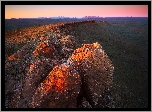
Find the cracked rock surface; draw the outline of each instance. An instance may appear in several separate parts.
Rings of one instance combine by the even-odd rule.
[[[5,69],[5,75],[6,73],[5,82],[6,87],[5,89],[6,95],[5,104],[7,108],[96,108],[99,103],[104,107],[111,104],[110,96],[110,90],[112,86],[113,78],[112,73],[113,75],[114,68],[112,62],[109,58],[106,53],[98,42],[90,44],[85,44],[77,49],[77,44],[73,36],[69,34],[70,30],[80,24],[92,23],[95,21],[82,21],[78,22],[71,22],[63,24],[45,25],[37,28],[37,30],[33,30],[31,29],[29,35],[33,35],[30,39],[33,41],[29,42],[19,50],[12,55],[6,60]],[[102,94],[109,94],[106,96],[102,96],[104,99],[101,104],[99,100]],[[33,36],[36,35],[36,31],[38,31],[37,36]]]

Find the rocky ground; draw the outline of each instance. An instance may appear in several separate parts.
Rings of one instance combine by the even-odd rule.
[[[113,108],[113,99],[111,96],[111,92],[113,84],[113,77],[114,67],[111,61],[106,53],[98,42],[90,43],[82,39],[80,39],[81,42],[78,41],[78,29],[76,33],[75,30],[81,25],[86,25],[90,27],[90,28],[94,26],[90,24],[96,24],[95,21],[89,20],[91,21],[84,21],[74,22],[62,23],[31,27],[18,30],[14,30],[10,32],[5,32],[5,49],[6,53],[5,66],[5,107],[8,108],[95,108],[99,107],[108,108]],[[84,41],[84,44],[79,44]],[[11,49],[15,47],[17,49]]]
[[[149,104],[148,101],[149,82],[148,69],[148,21],[127,21],[124,23],[120,23],[110,24],[110,19],[108,23],[107,21],[86,21],[62,23],[29,27],[30,28],[16,29],[5,32],[5,107],[8,108],[14,107],[15,108],[22,108],[24,107],[29,108],[34,107],[38,108],[43,107],[54,107],[61,108],[59,107],[88,108],[147,108]],[[110,75],[111,62],[114,67],[114,71],[112,77]],[[103,79],[108,81],[110,83],[104,83]],[[39,103],[37,97],[41,99]],[[73,99],[74,103],[67,103],[72,101]],[[107,73],[109,77],[105,77]],[[74,97],[69,98],[70,95]],[[61,106],[62,103],[66,104]],[[101,64],[102,60],[104,64]],[[105,75],[102,74],[104,71]]]

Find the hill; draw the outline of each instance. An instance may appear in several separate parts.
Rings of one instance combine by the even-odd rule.
[[[97,95],[93,97],[98,97],[98,101],[90,96],[84,96],[84,94],[75,94],[74,99],[70,99],[69,101],[74,101],[78,102],[79,106],[84,108],[87,107],[94,107],[123,108],[129,108],[134,107],[139,108],[148,106],[148,83],[147,79],[148,75],[148,58],[148,51],[147,44],[148,38],[146,34],[148,30],[145,30],[146,26],[145,25],[143,29],[142,23],[135,23],[134,28],[129,24],[118,24],[112,25],[105,21],[97,21],[99,22],[91,21],[83,21],[79,22],[74,22],[62,23],[39,26],[35,26],[27,28],[15,30],[10,31],[5,33],[5,49],[6,53],[5,66],[6,94],[6,107],[26,107],[28,106],[35,107],[37,100],[37,96],[32,94],[40,93],[37,88],[41,88],[40,84],[41,82],[45,83],[45,79],[49,73],[53,76],[51,71],[57,64],[57,69],[65,65],[62,64],[69,62],[68,60],[72,58],[71,56],[74,56],[73,52],[77,49],[82,48],[87,45],[89,46],[96,45],[95,43],[98,42],[102,46],[101,49],[104,49],[109,57],[105,58],[106,62],[110,59],[112,62],[115,69],[114,71],[112,88],[108,91],[109,90],[106,86],[100,87],[101,91],[98,91],[99,87],[95,86],[95,90],[94,90]],[[88,83],[97,84],[93,82],[99,78],[98,68],[91,64],[90,66],[96,67],[90,70],[92,74],[98,74],[93,76],[89,73],[83,70],[88,70],[91,68],[85,68],[82,66],[85,62],[89,64],[88,58],[92,62],[93,59],[87,57],[83,63],[83,60],[78,67],[75,72],[79,74],[82,79],[84,73],[90,74],[88,76],[95,77],[92,79],[88,79],[89,82],[84,84],[84,87],[88,86],[89,88],[93,87],[88,85]],[[74,91],[79,93],[81,91],[80,87],[83,82],[82,80],[78,79],[78,85]],[[104,70],[101,70],[103,66],[107,67],[110,65],[104,65],[100,65],[100,72],[105,74]],[[55,100],[51,107],[56,107],[56,105],[63,102],[56,102]],[[96,49],[96,47],[86,47],[90,50]],[[94,92],[88,90],[83,91],[90,91],[88,95],[92,95]],[[75,62],[73,59],[72,63],[76,66]],[[49,94],[42,98],[47,98]],[[28,102],[31,98],[32,103]],[[71,104],[71,107],[75,105],[77,104]],[[108,72],[107,77],[111,74]],[[61,95],[61,100],[64,96]],[[44,103],[49,101],[42,101]],[[140,31],[140,34],[136,33]],[[70,78],[69,80],[75,80]],[[103,81],[99,81],[100,84]],[[103,94],[104,92],[108,95]],[[106,88],[102,90],[103,87]],[[100,56],[100,52],[98,55]],[[14,97],[15,99],[11,99]]]

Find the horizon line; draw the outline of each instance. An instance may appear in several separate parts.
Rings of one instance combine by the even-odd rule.
[[[120,17],[124,17],[128,18],[126,17],[131,18],[132,17],[132,18],[136,17],[140,17],[143,18],[141,17],[145,18],[149,18],[147,16],[109,16],[105,17],[97,16],[91,16],[77,17],[65,17],[63,16],[59,17],[61,16],[57,16],[55,17],[28,17],[14,18],[15,17],[9,18],[4,18],[7,19],[45,19],[58,18],[58,19],[61,18],[71,18],[69,19],[78,18],[88,18],[86,17],[91,18],[91,17],[102,18],[106,18],[113,17],[111,18]]]

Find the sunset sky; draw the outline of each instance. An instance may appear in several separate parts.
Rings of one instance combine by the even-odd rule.
[[[28,18],[47,17],[56,17],[60,16],[71,17],[78,17],[91,16],[110,17],[131,17],[129,16],[136,17],[148,17],[148,5],[5,5],[5,19],[16,18]]]

